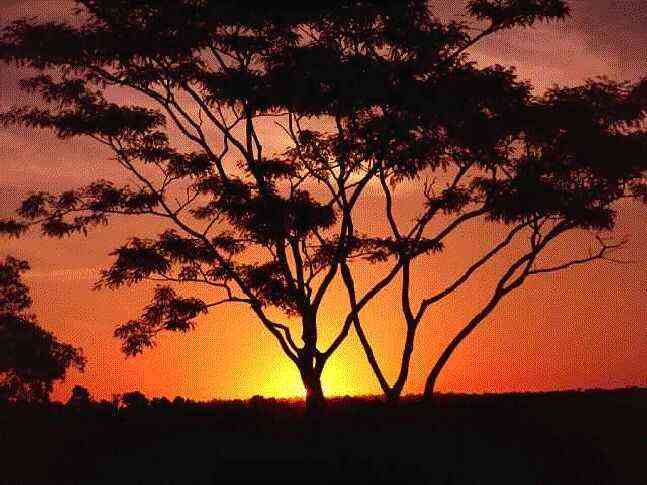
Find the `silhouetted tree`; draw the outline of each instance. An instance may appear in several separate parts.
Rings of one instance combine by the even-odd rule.
[[[92,404],[92,399],[90,393],[87,388],[80,385],[75,385],[67,402],[67,406],[77,409],[88,409]]]
[[[391,271],[361,298],[356,298],[353,277],[345,260],[340,265],[353,309],[345,322],[348,327],[353,322],[369,362],[387,399],[398,399],[406,382],[416,332],[427,311],[473,279],[480,269],[504,253],[510,258],[485,305],[467,322],[443,350],[426,381],[424,396],[431,400],[437,378],[454,351],[469,334],[489,316],[503,298],[529,278],[600,260],[620,262],[611,255],[627,241],[613,240],[612,233],[620,203],[628,198],[646,203],[647,135],[644,124],[647,113],[647,79],[633,84],[600,78],[576,87],[553,87],[540,97],[530,95],[530,84],[517,82],[512,71],[500,67],[478,69],[466,63],[456,72],[429,83],[426,95],[416,100],[416,108],[404,103],[399,108],[406,119],[415,114],[417,128],[433,134],[443,134],[436,138],[438,154],[403,177],[400,167],[383,162],[377,173],[385,200],[385,217],[392,235],[381,240],[380,259],[396,259]],[[433,291],[417,303],[412,302],[411,287],[420,283],[411,279],[412,266],[427,252],[442,252],[446,238],[474,220],[488,223],[504,233],[502,239],[476,260],[468,263],[462,273],[446,287]],[[406,337],[399,373],[393,386],[387,383],[357,314],[382,289],[401,273],[401,311],[406,323]],[[425,176],[440,172],[443,184],[418,184],[426,203],[407,228],[394,215],[394,191],[412,175]],[[491,25],[466,43],[470,44],[506,26],[529,23],[523,19],[505,21],[507,7],[515,2],[471,2],[470,13],[488,21]],[[579,245],[558,260],[545,254],[568,234],[577,234]],[[435,233],[429,230],[437,220]]]
[[[121,401],[125,409],[132,411],[141,411],[146,409],[149,405],[149,401],[147,397],[142,393],[138,391],[134,391],[125,393],[121,397]]]
[[[353,277],[345,260],[340,264],[353,309],[346,319],[346,327],[353,322],[369,362],[387,399],[398,399],[406,382],[416,332],[428,309],[470,281],[478,271],[507,249],[517,252],[498,280],[487,303],[472,317],[444,349],[426,380],[425,397],[430,399],[438,376],[457,346],[488,317],[502,299],[532,276],[559,271],[598,260],[617,261],[610,254],[625,243],[606,237],[614,228],[619,201],[630,199],[646,202],[647,138],[645,119],[647,112],[647,80],[632,84],[600,78],[572,88],[555,86],[540,97],[531,95],[531,85],[517,81],[513,71],[499,67],[479,69],[468,63],[427,83],[425,96],[415,97],[416,107],[407,100],[391,108],[390,117],[401,116],[420,130],[436,143],[437,153],[422,165],[407,164],[403,174],[400,166],[384,160],[377,173],[385,201],[385,217],[392,234],[380,240],[381,252],[370,254],[370,258],[396,259],[391,271],[361,298],[356,297]],[[508,227],[501,241],[468,265],[454,282],[413,304],[411,295],[411,267],[426,252],[442,252],[445,240],[468,223],[478,220]],[[360,310],[400,274],[402,278],[401,311],[406,323],[406,337],[399,373],[393,386],[386,380],[358,317]],[[513,4],[528,5],[533,2],[469,2],[469,13],[486,22],[486,28],[465,40],[466,47],[506,27],[531,24],[536,17],[517,14]],[[418,184],[427,203],[407,228],[394,215],[394,190],[410,178],[439,174],[443,184]],[[575,233],[585,242],[580,254],[557,262],[541,255],[567,233]],[[436,220],[440,227],[431,238],[426,233]],[[563,2],[550,2],[555,9]],[[526,249],[518,247],[525,239]],[[395,134],[387,142],[399,139]]]
[[[157,398],[152,398],[150,402],[150,406],[155,409],[162,410],[167,410],[171,408],[172,407],[172,403],[171,402],[168,398],[164,397],[155,397]]]
[[[26,313],[32,303],[28,288],[21,280],[22,274],[30,268],[27,262],[10,257],[0,260],[0,399],[40,402],[47,401],[54,381],[64,379],[67,369],[72,366],[82,370],[85,362],[80,350],[58,341],[53,334],[39,327],[34,316]]]
[[[644,87],[601,81],[570,90],[555,89],[539,100],[531,97],[529,84],[517,81],[513,71],[499,66],[480,68],[468,60],[466,51],[481,39],[502,30],[565,17],[569,8],[560,0],[469,0],[468,13],[484,26],[481,32],[464,23],[439,21],[426,0],[306,2],[295,8],[290,2],[79,0],[81,26],[52,22],[17,21],[2,31],[0,58],[41,71],[21,86],[40,95],[50,105],[18,107],[2,115],[5,122],[52,129],[62,138],[89,136],[114,151],[116,161],[137,181],[135,187],[102,180],[61,194],[35,193],[22,203],[18,219],[0,221],[1,231],[18,236],[30,225],[39,224],[46,235],[62,237],[107,222],[112,215],[145,215],[167,221],[170,228],[154,239],[134,238],[115,251],[115,264],[104,272],[100,285],[116,287],[146,280],[204,285],[220,296],[211,301],[181,296],[170,286],[159,287],[142,317],[120,326],[115,332],[130,356],[152,346],[160,331],[189,331],[199,315],[228,302],[247,305],[299,369],[306,390],[309,409],[323,405],[320,377],[327,361],[354,326],[386,396],[397,399],[406,381],[416,329],[429,306],[451,293],[517,236],[527,237],[531,248],[504,276],[480,322],[500,299],[529,275],[554,269],[535,265],[542,248],[568,230],[611,229],[614,201],[626,196],[644,194],[644,138],[638,129],[644,114]],[[424,300],[415,312],[409,299],[411,265],[422,256],[441,252],[449,234],[478,218],[511,226],[508,236],[447,289]],[[401,273],[403,282],[402,298],[407,334],[400,373],[392,386],[385,380],[360,322],[360,311]],[[351,311],[330,346],[321,349],[318,320],[321,305],[339,271],[347,289]],[[394,218],[392,191],[399,185],[437,174],[444,185],[423,184],[427,204],[410,229],[404,230]],[[371,180],[383,191],[390,234],[360,234],[355,227],[356,208]],[[357,296],[351,266],[357,260],[391,265],[387,276],[361,296]],[[292,143],[283,155],[266,154],[263,133],[272,120]],[[115,89],[128,89],[149,99],[145,106],[120,105],[107,96]],[[601,253],[558,265],[564,267],[604,256],[616,245],[601,241]],[[287,319],[299,321],[302,344],[293,339]],[[283,311],[283,322],[269,316],[268,306]],[[166,123],[179,133],[180,140],[169,139]],[[433,234],[430,230],[449,217],[449,224]],[[621,154],[612,165],[602,155]]]
[[[212,301],[181,297],[170,286],[158,287],[153,301],[140,319],[127,322],[115,331],[128,355],[152,346],[159,331],[189,331],[198,315],[225,303],[247,304],[299,369],[307,394],[309,409],[323,405],[320,375],[334,349],[319,350],[317,314],[353,235],[350,211],[375,173],[358,157],[361,147],[345,140],[344,127],[398,86],[402,77],[413,81],[421,71],[408,59],[432,59],[420,46],[446,34],[453,45],[460,42],[457,27],[444,28],[431,19],[424,1],[392,2],[365,1],[313,2],[296,7],[289,2],[208,2],[193,0],[170,2],[117,0],[77,2],[85,20],[78,27],[58,22],[17,21],[3,30],[0,57],[43,72],[22,82],[22,87],[41,95],[50,106],[17,108],[4,114],[3,121],[53,129],[62,138],[89,136],[113,150],[117,162],[137,180],[137,186],[119,186],[103,180],[58,195],[36,192],[19,209],[20,220],[5,220],[0,225],[2,231],[16,236],[30,224],[40,223],[44,234],[60,237],[106,223],[113,214],[157,216],[171,226],[156,239],[134,238],[115,252],[116,263],[103,274],[101,285],[114,287],[146,280],[203,284],[223,296]],[[275,119],[295,143],[293,149],[281,156],[266,154],[258,122]],[[114,88],[128,88],[147,97],[157,108],[116,104],[105,93]],[[296,344],[286,323],[275,322],[265,308],[274,307],[300,321],[302,345]],[[303,127],[308,118],[327,117],[337,128],[336,134],[324,135]],[[168,120],[196,151],[179,150],[164,131]],[[316,200],[313,181],[332,191]],[[387,49],[403,59],[389,62],[377,51]]]
[[[94,409],[98,416],[112,416],[116,415],[118,411],[118,407],[114,403],[106,399],[102,399],[97,402],[92,403]]]

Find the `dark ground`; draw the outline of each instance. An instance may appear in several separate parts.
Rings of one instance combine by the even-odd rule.
[[[300,404],[255,398],[251,402],[209,403],[155,403],[146,407],[115,410],[106,404],[76,409],[55,404],[44,408],[0,407],[0,483],[153,483],[157,484],[216,483],[223,479],[323,481],[342,480],[357,481],[391,479],[430,484],[647,484],[647,388],[622,390],[500,395],[442,395],[433,408],[410,400],[393,409],[373,399],[337,399],[330,403],[326,415],[316,424],[305,418]]]

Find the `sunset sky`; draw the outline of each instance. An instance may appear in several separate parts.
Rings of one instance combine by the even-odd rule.
[[[40,323],[63,340],[83,348],[88,361],[85,373],[71,372],[65,382],[56,386],[53,398],[65,401],[73,384],[85,385],[97,399],[137,389],[150,396],[182,396],[195,399],[246,398],[256,394],[279,397],[304,394],[298,371],[248,309],[234,306],[220,307],[200,319],[195,332],[179,335],[163,335],[157,346],[140,356],[126,359],[112,334],[116,325],[136,317],[150,298],[152,286],[95,291],[91,290],[100,270],[110,264],[109,252],[132,236],[152,236],[164,229],[158,223],[136,218],[122,218],[89,234],[60,240],[44,239],[35,230],[19,240],[0,239],[0,257],[12,255],[29,260],[33,269],[27,277]],[[437,383],[440,392],[487,392],[647,385],[647,208],[629,203],[621,209],[616,235],[631,237],[621,257],[636,262],[622,265],[600,262],[529,280],[521,289],[512,293],[455,353]],[[643,0],[571,0],[573,15],[567,21],[496,35],[472,50],[473,58],[484,65],[496,63],[516,66],[520,77],[531,81],[538,94],[553,84],[573,85],[595,76],[634,80],[647,75],[647,3]],[[0,128],[0,217],[9,216],[28,191],[69,189],[98,179],[127,180],[119,166],[110,160],[111,154],[90,139],[58,140],[52,133],[21,128]],[[461,326],[486,302],[497,275],[503,267],[501,263],[483,271],[471,283],[430,311],[419,329],[406,393],[419,393],[438,354]],[[504,234],[502,227],[473,225],[452,237],[446,252],[420,261],[415,268],[417,299],[449,283]],[[364,310],[361,319],[387,376],[393,379],[398,368],[405,323],[399,316],[399,283]],[[380,389],[353,332],[332,358],[322,376],[326,395],[379,393]],[[65,0],[0,0],[0,22],[28,15],[61,19],[69,15],[70,3]],[[347,312],[344,289],[338,284],[330,293],[321,312],[322,339],[325,343],[337,332]],[[32,100],[16,89],[16,81],[26,73],[4,65],[0,69],[0,111]],[[381,220],[381,201],[376,188],[359,207],[367,231]],[[405,188],[397,192],[398,216],[403,222],[420,201],[416,193]],[[267,125],[260,129],[271,151],[281,151],[288,143],[279,130]],[[568,255],[586,254],[590,239],[574,235],[559,246]],[[381,270],[362,265],[353,267],[360,292],[375,280]],[[460,15],[463,2],[442,0],[436,13],[443,18]]]

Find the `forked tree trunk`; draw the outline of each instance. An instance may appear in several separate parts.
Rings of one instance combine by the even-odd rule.
[[[399,403],[401,396],[402,389],[391,389],[391,391],[387,393],[385,393],[385,401],[388,405],[392,406],[396,406]]]

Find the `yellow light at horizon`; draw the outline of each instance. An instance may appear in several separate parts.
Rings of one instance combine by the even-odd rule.
[[[322,386],[325,397],[352,395],[357,394],[356,386],[353,380],[353,374],[349,367],[350,362],[343,359],[331,359],[323,372],[322,379]]]
[[[298,371],[292,362],[287,359],[276,358],[264,373],[258,375],[258,381],[254,387],[259,390],[254,393],[269,398],[305,398],[306,392]],[[339,358],[333,358],[327,363],[322,376],[322,386],[325,397],[352,395],[357,395],[360,390],[356,389],[356,377],[353,372],[351,363],[347,359]]]
[[[259,383],[255,386],[258,390],[257,394],[261,395],[268,398],[304,398],[306,394],[298,371],[292,362],[282,356],[276,359],[272,363],[262,375],[259,375]]]

